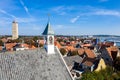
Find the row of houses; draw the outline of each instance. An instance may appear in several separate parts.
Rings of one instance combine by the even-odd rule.
[[[28,45],[29,44],[21,43],[6,43],[4,46],[0,46],[0,51],[16,51],[30,49],[34,49],[36,47],[32,46]]]
[[[56,42],[55,44],[59,49],[63,48],[67,51],[66,52],[66,56],[64,56],[64,60],[65,60],[73,76],[76,78],[76,75],[78,78],[83,72],[90,71],[100,71],[101,69],[105,69],[106,67],[106,65],[108,65],[112,66],[113,62],[116,58],[116,57],[120,56],[119,48],[116,46],[115,46],[113,42],[100,42],[96,44],[97,43],[89,40],[79,41],[75,40],[77,41],[72,41],[68,43],[65,42],[67,41]],[[70,56],[67,55],[68,54],[70,54],[68,53],[72,51],[77,51],[78,53],[78,55]],[[79,76],[78,75],[79,73]]]
[[[21,40],[21,42],[13,41],[10,39],[6,38],[2,38],[1,41],[2,41],[2,45],[0,45],[0,51],[17,51],[21,50],[32,49],[37,48],[33,45],[31,45],[23,42],[25,41]]]

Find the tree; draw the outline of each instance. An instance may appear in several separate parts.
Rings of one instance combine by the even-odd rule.
[[[58,43],[59,42],[62,42],[64,40],[61,38],[57,38]]]
[[[76,50],[72,51],[71,52],[71,56],[73,56],[78,55],[78,51]]]
[[[39,46],[39,47],[43,47],[44,45],[40,43]]]
[[[82,74],[82,76],[81,80],[119,80],[120,78],[116,78],[115,76],[113,77],[114,72],[112,67],[108,66],[107,67],[107,68],[102,70],[98,72],[92,71],[94,72],[87,72]]]
[[[0,41],[0,46],[3,46],[4,44],[1,39]]]
[[[73,51],[69,50],[67,56],[73,56],[78,55],[78,51],[76,50]]]
[[[33,41],[35,41],[35,43],[38,39],[38,37],[36,35],[34,38],[33,36]]]
[[[63,48],[61,48],[60,51],[62,55],[64,55],[68,52]]]
[[[22,39],[18,38],[18,39],[13,40],[13,42],[20,43],[22,42]]]
[[[120,71],[120,57],[118,57],[114,60],[113,65],[115,69]]]
[[[25,43],[31,46],[34,45],[34,41],[30,39],[29,40],[25,40]]]
[[[76,40],[72,37],[68,39],[70,40],[68,41],[74,41]]]

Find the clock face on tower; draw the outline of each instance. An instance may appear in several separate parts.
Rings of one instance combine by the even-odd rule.
[[[53,44],[53,37],[51,35],[49,38],[49,44]]]

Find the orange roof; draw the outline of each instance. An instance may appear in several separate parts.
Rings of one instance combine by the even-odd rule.
[[[111,49],[111,51],[118,51],[118,48],[116,46],[112,46]]]
[[[106,42],[104,43],[102,42],[97,44],[102,47],[109,47],[114,45],[114,43],[112,42]]]
[[[65,43],[64,42],[60,42],[61,45],[65,45]]]
[[[75,44],[75,41],[71,41],[71,44]]]
[[[87,60],[87,61],[84,62],[84,65],[91,66],[93,65],[93,62]]]
[[[108,46],[113,46],[115,44],[112,42],[105,42],[105,44],[103,45]]]
[[[5,38],[0,39],[3,41],[1,42],[5,42],[9,41]]]
[[[5,46],[6,46],[6,50],[10,50],[17,44],[15,43],[6,43]]]
[[[86,48],[85,51],[85,52],[87,56],[87,57],[91,58],[95,58],[96,56],[92,50]]]
[[[83,48],[79,48],[81,49],[78,49],[78,54],[81,55],[83,54],[85,50]]]
[[[26,47],[29,47],[29,45],[27,44],[22,44]]]
[[[0,46],[0,50],[2,50],[2,46]]]
[[[60,43],[57,41],[54,42],[55,46],[57,46],[60,50],[61,46]]]
[[[33,46],[29,46],[29,49],[35,49],[36,47],[32,45]]]
[[[84,65],[88,66],[92,66],[93,64],[96,60],[95,58],[89,59],[91,58],[84,58],[82,62]]]
[[[18,45],[21,47],[23,47],[29,48],[29,45],[25,43],[23,44]]]
[[[106,48],[110,57],[113,59],[112,56],[112,52],[110,51],[114,51],[118,52],[118,48],[115,46],[110,47]]]
[[[40,44],[44,44],[44,40],[40,40],[39,42]]]
[[[92,45],[90,44],[82,44],[81,47],[90,47]]]

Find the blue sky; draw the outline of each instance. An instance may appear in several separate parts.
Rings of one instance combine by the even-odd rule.
[[[0,0],[0,35],[5,35],[10,34],[11,36],[12,26],[12,21],[15,20],[18,22],[19,26],[19,34],[22,35],[41,35],[41,34],[45,28],[48,20],[48,18],[47,14],[51,14],[50,19],[51,25],[56,34],[69,35],[90,35],[105,34],[116,35],[120,35],[120,0]]]

